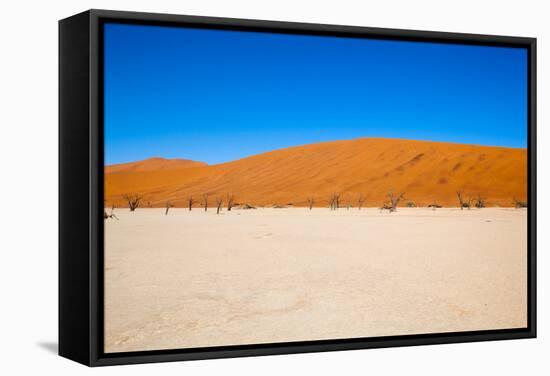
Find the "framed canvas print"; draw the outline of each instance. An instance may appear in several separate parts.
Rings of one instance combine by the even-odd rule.
[[[536,39],[529,38],[446,33],[94,10],[60,20],[60,112],[59,353],[89,366],[523,338],[536,337],[535,155],[536,93]]]

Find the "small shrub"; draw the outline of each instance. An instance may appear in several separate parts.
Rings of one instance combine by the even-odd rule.
[[[410,201],[406,203],[406,207],[411,208],[417,207],[416,206],[416,204],[412,201]]]
[[[528,205],[527,201],[523,201],[514,199],[514,204],[515,208],[527,208],[528,206]]]

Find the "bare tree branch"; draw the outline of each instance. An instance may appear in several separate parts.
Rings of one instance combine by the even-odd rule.
[[[234,205],[234,195],[231,193],[230,195],[228,192],[227,197],[227,210],[230,211]]]
[[[399,203],[404,197],[404,193],[399,193],[401,194],[396,195],[392,192],[388,192],[387,196],[389,200],[389,204],[385,203],[381,209],[384,209],[389,210],[390,213],[396,211]]]
[[[360,211],[365,201],[365,199],[362,193],[360,193],[358,199],[358,208]]]
[[[137,208],[138,208],[143,198],[143,195],[137,194],[126,194],[122,197],[127,201],[129,209],[133,212]]]
[[[521,208],[526,208],[528,207],[528,203],[527,201],[519,200],[515,198],[513,198],[513,202],[516,209]]]
[[[216,214],[219,214],[222,209],[223,201],[224,200],[220,197],[216,197],[216,202],[217,210]]]
[[[456,192],[459,202],[461,211],[462,210],[463,210],[465,206],[465,203],[462,195],[462,191],[461,190],[457,190]]]
[[[195,201],[192,196],[189,196],[188,201],[188,208],[190,212],[192,209],[192,207],[195,202]]]
[[[203,194],[203,201],[204,211],[206,212],[208,208],[208,194]]]
[[[456,191],[456,192],[460,205],[461,210],[465,209],[466,207],[469,211],[471,207],[472,197],[464,198],[462,191],[463,190],[460,190]]]
[[[336,192],[332,194],[330,198],[330,208],[331,210],[335,210],[339,209],[340,206],[341,194]]]
[[[169,200],[166,202],[166,206],[165,215],[169,214],[168,213],[170,208],[173,207],[173,206]]]
[[[486,206],[486,202],[484,198],[479,194],[475,200],[475,207],[478,208],[485,208]]]
[[[114,209],[117,207],[113,204],[111,208],[111,211],[109,215],[105,209],[104,212],[104,219],[109,219],[109,218],[118,220],[118,218],[114,213]]]

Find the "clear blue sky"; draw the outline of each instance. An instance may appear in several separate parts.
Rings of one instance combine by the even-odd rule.
[[[388,137],[516,147],[527,147],[527,54],[525,49],[311,36],[116,24],[106,24],[104,36],[105,110],[105,163],[110,164],[139,160],[155,156],[192,159],[214,164],[294,145],[362,137]]]

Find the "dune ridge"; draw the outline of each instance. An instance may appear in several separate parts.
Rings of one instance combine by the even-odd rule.
[[[158,157],[154,157],[143,160],[132,162],[109,165],[105,167],[105,173],[130,172],[142,172],[146,171],[169,170],[192,167],[208,166],[207,163],[184,159],[169,159]]]
[[[513,199],[525,200],[527,195],[527,149],[469,145],[452,143],[378,138],[361,138],[359,139],[327,142],[297,146],[276,150],[221,164],[211,165],[201,162],[156,158],[125,164],[105,166],[105,205],[127,206],[122,195],[136,193],[143,195],[143,206],[163,207],[168,199],[175,207],[186,207],[189,196],[193,196],[197,208],[206,193],[212,207],[216,196],[225,197],[229,193],[234,194],[236,202],[262,206],[283,205],[306,206],[308,197],[313,197],[316,207],[327,206],[332,192],[342,194],[342,205],[356,206],[360,194],[365,198],[364,206],[375,207],[382,205],[388,192],[405,193],[401,206],[413,201],[418,207],[435,203],[445,206],[458,206],[456,191],[461,189],[466,197],[483,197],[489,206],[513,206]]]

